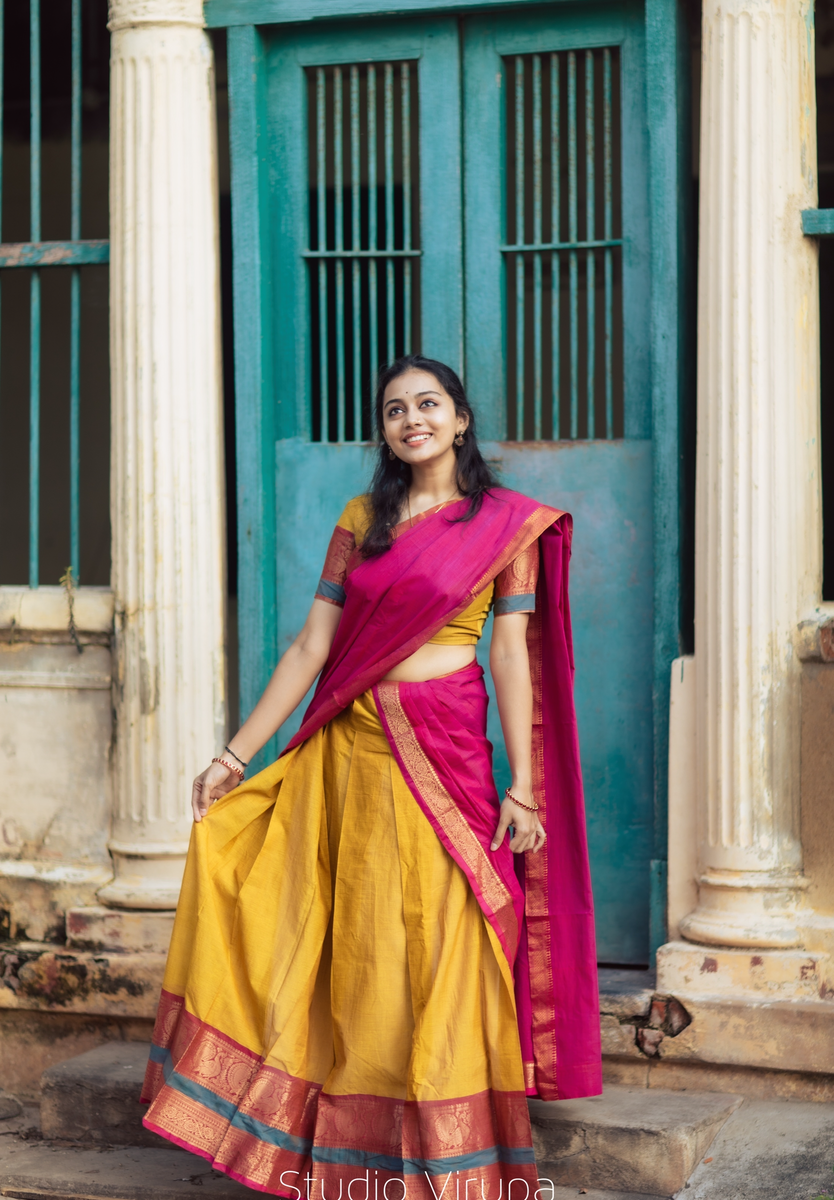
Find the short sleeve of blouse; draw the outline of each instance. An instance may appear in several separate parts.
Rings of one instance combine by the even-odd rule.
[[[365,498],[360,496],[350,501],[341,515],[331,537],[321,577],[315,593],[316,597],[341,608],[345,601],[345,590],[344,585],[348,571],[349,561],[355,550],[357,542],[357,532],[361,536],[367,523]]]
[[[495,577],[494,614],[498,616],[514,613],[531,613],[536,611],[535,596],[539,570],[539,547],[537,539],[524,550]]]

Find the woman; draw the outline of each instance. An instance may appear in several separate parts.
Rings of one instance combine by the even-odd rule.
[[[599,1026],[591,903],[574,713],[567,585],[570,517],[496,485],[476,445],[473,412],[452,369],[414,355],[384,370],[375,401],[381,451],[370,494],[350,501],[335,530],[311,612],[246,723],[193,786],[194,827],[145,1085],[146,1125],[253,1188],[293,1198],[376,1200],[459,1198],[534,1195],[537,1183],[526,1094],[553,1099],[600,1092]],[[495,613],[490,660],[513,781],[500,805],[492,778],[483,675],[474,651],[491,604]],[[241,786],[245,765],[287,719],[319,675],[319,683],[300,729],[278,761]]]

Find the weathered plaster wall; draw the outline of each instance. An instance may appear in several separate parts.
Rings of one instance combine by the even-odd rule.
[[[811,881],[807,896],[809,905],[819,913],[834,915],[834,737],[834,663],[804,663],[802,687],[802,717],[801,822],[805,873]]]
[[[0,793],[0,825],[3,854],[54,861],[73,859],[86,862],[109,863],[106,844],[108,816],[107,768],[111,737],[110,652],[106,646],[88,644],[80,655],[73,645],[12,644],[0,645],[0,765],[5,783]]]
[[[67,595],[57,586],[38,589],[0,587],[0,777],[0,937],[64,941],[64,914],[67,908],[95,903],[97,890],[113,876],[107,845],[110,817],[110,757],[113,732],[110,635],[113,609],[112,594],[106,589],[81,589],[73,606],[80,653],[68,629]]]

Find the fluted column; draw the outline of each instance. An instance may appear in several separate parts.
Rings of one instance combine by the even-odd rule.
[[[219,267],[213,55],[203,24],[200,0],[111,0],[111,324],[113,585],[116,597],[116,743],[111,847],[116,877],[99,895],[112,906],[166,909],[176,904],[190,827],[189,798],[192,777],[222,745],[225,728],[224,596],[224,496],[219,319]]]
[[[794,648],[798,622],[819,601],[821,564],[819,439],[817,255],[813,241],[802,237],[800,211],[817,203],[812,0],[704,0],[698,343],[698,409],[696,571],[697,746],[700,859],[698,908],[682,921],[681,931],[690,940],[744,947],[784,947],[798,944],[796,917],[804,885],[799,825],[799,664]]]

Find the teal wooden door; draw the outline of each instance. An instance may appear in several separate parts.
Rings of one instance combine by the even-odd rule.
[[[276,660],[299,630],[312,596],[331,529],[346,499],[366,487],[371,465],[369,396],[378,364],[413,348],[462,370],[492,459],[506,484],[574,513],[573,599],[577,699],[601,961],[639,964],[649,960],[650,863],[657,854],[657,778],[656,448],[653,438],[649,150],[644,12],[640,5],[587,5],[483,14],[243,27],[229,33],[234,225],[241,675],[242,716],[252,707]],[[489,723],[500,784],[507,767],[493,704]],[[260,760],[267,761],[298,727],[294,718]],[[488,657],[488,633],[478,652]]]
[[[649,234],[642,9],[622,4],[612,8],[575,8],[470,17],[463,25],[464,103],[465,332],[467,385],[484,415],[497,468],[507,485],[574,513],[572,586],[577,704],[600,961],[647,963],[653,823],[652,637],[653,617],[651,406],[648,367]],[[496,707],[491,705],[491,737],[500,746]]]

